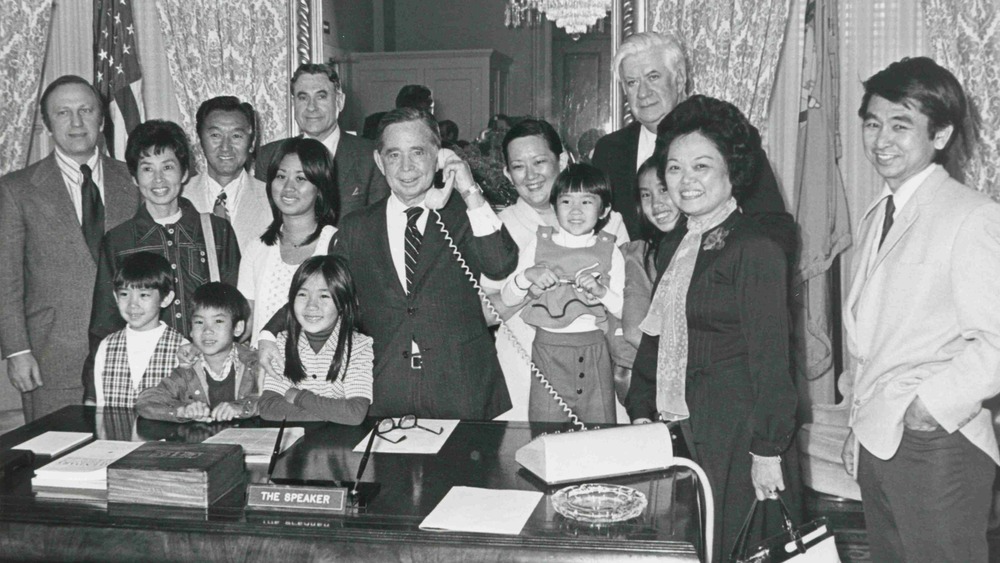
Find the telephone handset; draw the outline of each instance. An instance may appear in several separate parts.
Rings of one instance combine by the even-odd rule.
[[[508,326],[485,293],[478,281],[477,277],[468,266],[440,216],[437,210],[445,206],[453,190],[456,173],[452,170],[444,179],[444,186],[440,188],[430,188],[425,196],[424,205],[435,217],[438,225],[456,260],[477,292],[485,310],[489,311],[499,324],[501,329],[509,339],[520,357],[528,363],[531,374],[545,387],[546,391],[557,403],[573,424],[586,431],[586,427],[579,418],[532,361],[531,356],[523,347],[513,332]],[[450,158],[457,155],[450,149],[442,148],[438,154],[437,162],[438,170],[441,170]]]
[[[437,210],[443,208],[447,203],[452,193],[456,174],[452,172],[444,178],[444,186],[441,188],[431,188],[425,196],[425,206],[430,210]],[[458,156],[451,149],[441,148],[438,153],[437,160],[437,169],[440,171],[451,157]]]

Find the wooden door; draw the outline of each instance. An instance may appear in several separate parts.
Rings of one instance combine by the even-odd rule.
[[[581,135],[591,129],[599,129],[602,134],[610,132],[610,115],[612,49],[609,19],[605,18],[604,32],[597,29],[574,38],[561,29],[555,28],[552,34],[552,86],[554,123],[567,149],[577,157],[577,143]]]

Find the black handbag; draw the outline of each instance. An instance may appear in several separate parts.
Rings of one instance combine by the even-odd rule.
[[[755,500],[737,538],[729,560],[732,563],[776,563],[783,562],[806,563],[841,563],[836,547],[833,533],[826,518],[822,517],[795,527],[787,508],[780,498],[776,498],[781,510],[783,532],[751,546],[747,545],[750,528],[760,502]]]

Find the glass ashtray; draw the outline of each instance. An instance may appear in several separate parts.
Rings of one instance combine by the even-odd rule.
[[[617,485],[599,484],[581,484],[560,489],[553,494],[551,500],[556,511],[564,517],[583,522],[602,524],[626,521],[641,515],[647,504],[646,494],[631,488]]]

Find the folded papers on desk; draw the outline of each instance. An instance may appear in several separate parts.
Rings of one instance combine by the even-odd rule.
[[[130,453],[141,446],[142,442],[133,442],[102,440],[97,440],[50,463],[36,470],[32,483],[32,490],[40,495],[52,497],[98,499],[107,497],[107,468],[114,462]]]
[[[434,454],[438,453],[458,424],[459,420],[441,419],[421,419],[417,420],[420,426],[436,429],[442,429],[441,433],[437,434],[418,427],[406,429],[395,429],[384,434],[388,439],[383,441],[380,434],[374,441],[372,452],[383,453],[410,454]],[[352,450],[356,453],[364,453],[371,435],[370,431]],[[405,435],[406,439],[394,444],[389,440],[398,440]]]
[[[12,449],[27,450],[32,452],[37,456],[44,456],[55,457],[77,446],[90,441],[94,438],[93,434],[88,432],[76,432],[48,431],[16,446]]]
[[[279,430],[278,428],[227,428],[203,441],[202,444],[233,444],[242,446],[245,456],[246,463],[268,463],[272,454]],[[301,427],[288,427],[283,431],[281,453],[288,449],[305,435],[305,429]]]
[[[474,532],[515,535],[519,534],[543,495],[540,491],[498,490],[457,486],[451,488],[443,499],[419,526],[422,530]]]

